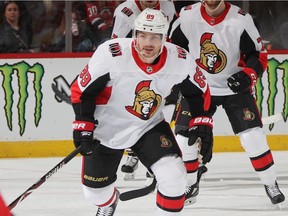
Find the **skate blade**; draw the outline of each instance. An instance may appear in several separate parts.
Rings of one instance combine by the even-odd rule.
[[[184,206],[188,206],[193,204],[196,203],[197,200],[196,197],[192,197],[190,198],[186,200],[185,199]]]
[[[131,173],[124,173],[124,176],[123,177],[125,181],[130,181],[135,179],[135,172]]]
[[[276,209],[281,210],[283,209],[281,208],[285,208],[283,205],[284,201],[276,204],[274,204]]]

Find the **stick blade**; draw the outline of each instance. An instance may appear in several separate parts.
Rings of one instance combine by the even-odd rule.
[[[283,118],[283,114],[281,113],[276,113],[276,114],[266,117],[262,118],[262,121],[263,125],[267,125],[275,123],[282,120]]]
[[[120,197],[119,197],[121,201],[125,201],[137,198],[148,195],[148,194],[152,193],[155,189],[157,182],[155,177],[154,176],[153,182],[149,186],[142,188],[125,192],[120,194]]]
[[[57,97],[61,100],[67,103],[68,104],[72,104],[71,99],[70,97],[60,91],[54,83],[51,84],[52,89],[56,96]]]

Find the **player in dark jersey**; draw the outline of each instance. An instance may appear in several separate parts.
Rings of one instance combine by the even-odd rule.
[[[233,130],[240,138],[241,144],[251,161],[253,167],[259,176],[268,196],[273,204],[277,204],[284,201],[285,197],[279,189],[276,179],[276,175],[273,157],[262,128],[263,126],[254,95],[254,88],[257,82],[257,78],[262,76],[267,67],[267,53],[262,43],[259,33],[254,24],[251,16],[240,8],[222,0],[202,0],[204,1],[183,8],[178,19],[174,22],[170,38],[172,42],[188,50],[198,66],[204,69],[206,78],[211,90],[212,102],[209,112],[213,115],[219,106],[223,107],[228,117]],[[186,195],[192,197],[197,196],[199,188],[196,172],[199,163],[197,151],[198,151],[197,145],[193,145],[191,149],[187,147],[187,132],[185,129],[190,118],[186,109],[187,106],[185,100],[183,100],[178,120],[176,118],[177,142],[182,145],[183,158],[187,168],[188,176],[188,186]]]

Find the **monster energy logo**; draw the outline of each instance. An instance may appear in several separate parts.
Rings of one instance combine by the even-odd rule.
[[[44,69],[41,64],[37,63],[31,66],[24,61],[11,65],[7,64],[3,65],[0,65],[0,72],[3,76],[2,87],[4,91],[4,109],[8,127],[11,132],[13,128],[12,122],[12,118],[13,114],[12,109],[14,102],[14,92],[12,84],[13,79],[13,75],[16,74],[18,81],[18,89],[19,97],[17,105],[18,117],[18,124],[20,128],[20,134],[21,136],[25,133],[26,120],[25,116],[26,112],[26,102],[28,98],[29,94],[27,88],[28,90],[28,75],[29,73],[34,75],[33,86],[35,99],[34,120],[35,126],[37,127],[40,121],[41,117],[42,105],[42,101],[43,95],[41,91],[42,87],[41,82],[44,75]]]
[[[268,85],[268,92],[267,104],[268,114],[269,116],[275,114],[276,101],[276,97],[279,91],[277,87],[278,82],[278,78],[277,73],[282,73],[282,78],[281,82],[283,87],[284,99],[283,109],[282,110],[285,123],[287,121],[288,111],[288,61],[287,59],[280,63],[277,59],[273,58],[269,59],[267,73],[264,73],[263,76],[267,75]],[[264,88],[266,88],[266,82],[263,86],[262,79],[258,79],[258,81],[256,87],[256,92],[257,104],[261,113],[262,113],[263,107],[262,105],[264,100],[263,93]],[[270,131],[274,128],[274,124],[268,126]]]

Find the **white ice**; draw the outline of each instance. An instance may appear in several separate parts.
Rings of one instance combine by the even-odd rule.
[[[253,169],[245,153],[215,153],[212,161],[208,166],[208,170],[200,184],[200,193],[196,203],[190,206],[184,208],[182,215],[187,216],[279,216],[288,216],[288,198],[280,205],[272,205],[265,193],[264,188]],[[14,207],[12,213],[17,216],[93,216],[96,214],[97,208],[86,201],[83,195],[80,179],[81,160],[80,157],[76,157],[63,167],[21,202]],[[25,191],[63,159],[63,158],[31,158],[27,159],[0,159],[0,191],[6,203],[9,204]],[[119,201],[116,212],[113,216],[154,216],[155,204],[155,192],[149,195],[125,202]],[[279,186],[283,193],[288,196],[288,151],[273,151]],[[124,181],[121,171],[118,174],[118,179],[116,185],[121,192],[142,187],[144,186],[146,168],[140,165],[136,173],[136,177],[134,181]],[[122,165],[126,159],[124,155]]]

